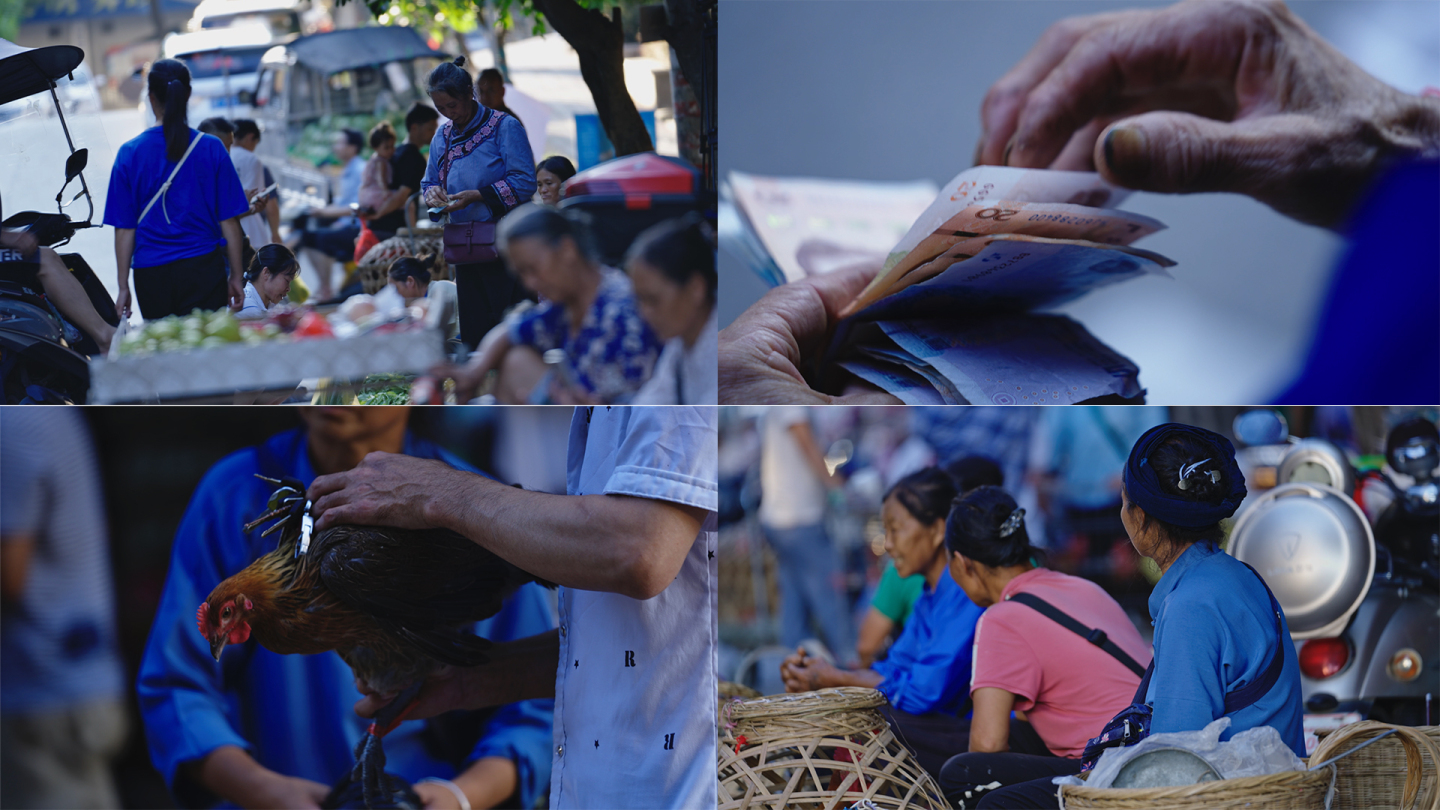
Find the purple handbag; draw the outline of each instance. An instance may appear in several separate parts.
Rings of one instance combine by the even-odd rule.
[[[466,222],[446,224],[443,231],[444,258],[450,266],[490,262],[499,257],[495,245],[495,222]]]

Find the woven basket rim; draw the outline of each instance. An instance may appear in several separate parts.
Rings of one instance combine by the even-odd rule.
[[[731,701],[725,708],[730,721],[751,720],[759,718],[807,715],[875,708],[885,705],[887,699],[877,690],[860,687],[835,687],[815,691],[780,694],[745,700]]]
[[[1286,771],[1274,774],[1218,780],[1190,785],[1158,788],[1100,788],[1065,785],[1061,787],[1061,794],[1078,798],[1099,799],[1105,798],[1139,800],[1154,800],[1176,798],[1201,798],[1204,793],[1264,788],[1285,783],[1299,783],[1302,787],[1311,782],[1329,783],[1334,765],[1318,771]]]

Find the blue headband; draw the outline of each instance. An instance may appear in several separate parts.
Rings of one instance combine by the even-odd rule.
[[[1143,509],[1146,514],[1164,522],[1183,527],[1198,528],[1212,525],[1234,514],[1247,493],[1243,475],[1235,459],[1234,446],[1224,436],[1205,429],[1169,422],[1150,429],[1135,443],[1124,469],[1124,484],[1128,498]],[[1219,503],[1190,500],[1172,495],[1163,487],[1149,458],[1153,450],[1166,440],[1177,435],[1188,435],[1214,447],[1213,458],[1220,472],[1229,483],[1230,490]],[[1193,480],[1207,473],[1194,469],[1187,480]],[[1169,480],[1169,484],[1173,489],[1179,482]]]

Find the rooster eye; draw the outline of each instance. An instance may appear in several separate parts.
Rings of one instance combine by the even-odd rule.
[[[221,616],[222,620],[228,620],[230,617],[232,611],[231,607],[227,606],[223,610]]]

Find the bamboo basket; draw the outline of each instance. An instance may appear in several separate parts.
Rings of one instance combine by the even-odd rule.
[[[397,235],[375,245],[363,256],[357,267],[356,274],[363,286],[365,293],[373,295],[387,284],[389,267],[395,260],[407,256],[416,256],[428,253],[436,255],[435,263],[430,269],[432,280],[449,280],[452,273],[443,256],[442,237],[438,231],[422,231],[412,234],[406,229],[402,229]]]
[[[1440,726],[1413,727],[1397,726],[1371,721],[1363,721],[1342,727],[1324,737],[1310,758],[1312,762],[1322,762],[1354,749],[1359,744],[1393,728],[1398,732],[1337,761],[1334,766],[1337,770],[1336,794],[1333,806],[1337,808],[1423,808],[1427,810],[1440,810],[1440,790],[1437,786],[1437,765],[1440,761]]]
[[[888,810],[906,808],[949,810],[949,806],[933,779],[898,740],[879,710],[886,700],[876,689],[845,687],[725,703],[722,713],[719,753],[720,810],[799,808],[813,810],[834,810],[859,804],[863,807]]]
[[[1332,766],[1318,771],[1293,771],[1263,776],[1221,780],[1186,786],[1157,788],[1097,788],[1066,786],[1060,788],[1060,807],[1064,810],[1087,808],[1104,810],[1242,810],[1325,810],[1325,796],[1336,773]],[[1337,810],[1346,806],[1336,803]]]

